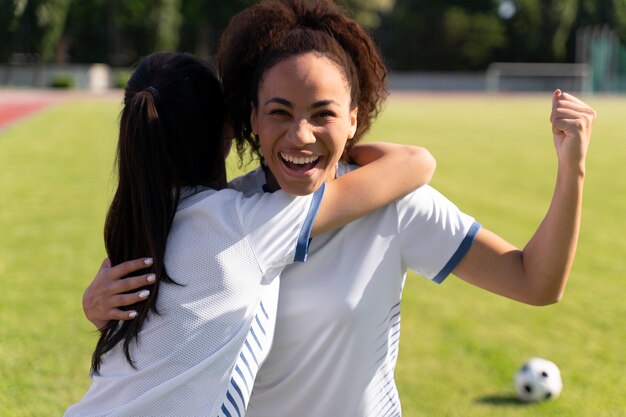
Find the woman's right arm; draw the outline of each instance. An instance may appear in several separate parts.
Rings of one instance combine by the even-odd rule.
[[[358,144],[351,149],[350,157],[361,167],[327,183],[323,198],[313,226],[312,235],[317,235],[333,230],[385,206],[426,184],[432,179],[436,166],[436,161],[429,151],[422,147],[379,142]]]

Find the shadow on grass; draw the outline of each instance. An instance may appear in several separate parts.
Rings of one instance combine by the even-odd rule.
[[[505,394],[496,394],[494,395],[489,395],[478,398],[474,401],[480,404],[495,406],[516,406],[520,407],[529,405],[527,403],[519,400],[515,395]]]

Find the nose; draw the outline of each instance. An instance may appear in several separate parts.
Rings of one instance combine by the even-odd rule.
[[[311,144],[315,143],[316,139],[311,125],[310,125],[306,119],[301,119],[303,120],[296,121],[289,130],[288,135],[288,140],[296,146],[301,147]]]

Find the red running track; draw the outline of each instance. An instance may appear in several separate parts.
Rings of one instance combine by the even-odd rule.
[[[0,129],[4,128],[10,124],[50,105],[51,101],[27,101],[29,102],[0,103]]]
[[[57,92],[44,90],[0,90],[0,130],[4,130],[8,126],[33,114],[51,105],[59,102],[68,96]]]

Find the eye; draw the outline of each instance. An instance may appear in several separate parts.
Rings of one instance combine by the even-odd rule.
[[[336,117],[336,113],[331,110],[323,110],[316,112],[314,115],[315,118],[322,119],[327,119]]]
[[[267,112],[272,116],[283,117],[288,117],[291,115],[290,114],[287,110],[280,108],[273,108],[275,109],[271,109]]]

